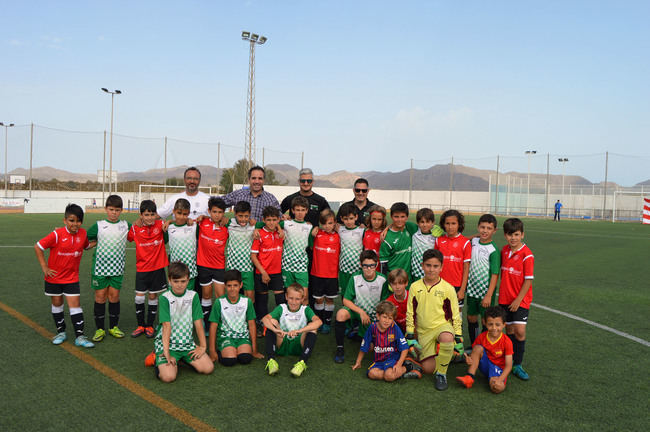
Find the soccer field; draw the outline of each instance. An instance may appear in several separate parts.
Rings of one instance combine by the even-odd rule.
[[[465,374],[466,365],[450,365],[448,392],[435,391],[431,375],[419,380],[401,380],[391,384],[367,380],[364,371],[350,369],[359,345],[346,340],[346,363],[341,365],[333,363],[334,335],[319,335],[307,372],[299,379],[290,378],[289,370],[296,358],[279,358],[280,376],[266,377],[263,360],[255,360],[250,366],[217,367],[211,376],[201,376],[182,366],[175,384],[163,384],[153,377],[153,369],[143,367],[143,358],[152,350],[153,342],[143,337],[117,340],[108,336],[92,350],[78,350],[71,342],[72,329],[66,307],[69,340],[62,346],[53,346],[46,335],[54,332],[49,299],[43,295],[43,275],[33,252],[33,244],[62,222],[62,215],[1,215],[0,256],[2,283],[0,290],[0,338],[6,351],[0,358],[2,383],[0,430],[186,430],[193,429],[232,431],[300,430],[387,431],[444,429],[449,430],[581,430],[641,431],[650,429],[649,410],[650,325],[646,319],[650,308],[650,285],[646,270],[650,259],[650,226],[596,222],[525,219],[526,243],[535,255],[534,303],[589,320],[642,340],[636,340],[535,306],[531,308],[524,365],[532,379],[525,383],[511,375],[505,393],[492,395],[482,375],[470,391],[459,386],[453,377]],[[129,249],[122,297],[121,328],[128,333],[135,327],[134,296],[135,250]],[[89,251],[82,259],[80,279],[87,337],[94,333]],[[83,225],[87,230],[102,214],[87,214]],[[478,218],[468,217],[466,235],[472,235]],[[505,244],[501,230],[494,237],[499,246]],[[363,364],[369,365],[371,355],[367,355]],[[125,217],[133,221],[135,213]]]

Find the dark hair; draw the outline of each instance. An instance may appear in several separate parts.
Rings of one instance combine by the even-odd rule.
[[[420,222],[421,220],[432,221],[430,222],[435,222],[435,215],[433,211],[431,209],[427,208],[422,208],[417,211],[416,216],[416,222]]]
[[[70,215],[72,215],[76,216],[79,221],[83,222],[84,215],[84,211],[83,210],[80,206],[76,204],[71,203],[66,206],[64,213],[64,218],[66,218]]]
[[[482,223],[488,223],[493,225],[496,230],[497,226],[497,220],[495,216],[491,214],[484,214],[479,218],[478,222],[479,226]]]
[[[353,185],[354,186],[356,187],[358,183],[365,183],[368,187],[369,185],[369,183],[367,179],[363,178],[360,178],[356,179]]]
[[[519,231],[523,233],[524,231],[524,225],[522,221],[520,219],[516,218],[510,218],[506,220],[505,220],[503,224],[503,228],[504,234],[512,234],[515,232]]]
[[[233,210],[235,214],[240,213],[246,213],[246,212],[250,213],[251,211],[251,206],[249,202],[247,201],[240,201],[235,204],[235,205]]]
[[[393,319],[396,317],[397,313],[397,307],[392,303],[386,300],[382,300],[377,306],[376,309],[376,313],[377,317],[380,315],[389,315],[393,317]]]
[[[349,203],[345,203],[339,208],[338,215],[341,218],[346,217],[352,215],[357,215],[355,205],[351,203],[347,202]]]
[[[173,209],[174,210],[185,210],[189,211],[190,209],[190,203],[187,199],[181,198],[179,198],[175,203]]]
[[[255,165],[248,170],[248,179],[250,179],[252,172],[256,170],[262,171],[262,172],[265,178],[265,169],[262,167],[258,165]]]
[[[448,217],[456,217],[458,222],[458,232],[461,233],[465,230],[465,220],[463,214],[457,210],[451,209],[446,211],[441,215],[440,220],[440,225],[444,230],[445,219]]]
[[[370,259],[376,262],[380,261],[379,260],[378,256],[374,250],[365,250],[360,253],[360,262],[362,262],[365,260]]]
[[[140,205],[140,212],[141,214],[147,211],[151,212],[156,213],[157,209],[156,204],[154,201],[150,200],[143,200]]]
[[[175,279],[179,279],[186,276],[189,278],[190,273],[187,265],[179,261],[176,261],[169,264],[168,269],[168,277],[170,280]]]
[[[405,213],[407,217],[409,214],[409,209],[407,204],[403,202],[397,202],[392,205],[390,209],[391,216],[391,218],[394,213]]]
[[[224,284],[230,281],[236,281],[240,283],[242,282],[242,276],[240,271],[235,269],[232,269],[225,271],[223,278],[224,278]]]
[[[265,206],[262,212],[262,219],[264,219],[270,217],[279,217],[280,213],[278,209],[276,207],[272,206]]]
[[[105,205],[105,207],[109,207],[109,206],[121,209],[123,208],[123,202],[122,198],[118,195],[109,195],[106,200]]]
[[[441,262],[439,263],[443,263],[444,259],[443,253],[436,249],[427,249],[423,254],[422,261],[423,263],[429,260],[429,259],[436,258]]]
[[[491,306],[485,309],[485,318],[487,319],[488,317],[495,318],[501,318],[504,323],[506,322],[506,311],[500,306]]]
[[[386,210],[384,207],[375,204],[371,206],[368,210],[368,215],[365,220],[365,224],[367,228],[371,229],[372,228],[371,221],[372,214],[376,212],[381,213],[383,216],[383,222],[380,228],[383,230],[386,226]]]
[[[223,199],[218,197],[213,196],[209,198],[208,203],[208,209],[210,210],[215,207],[217,207],[225,211],[226,207],[226,203]]]
[[[396,268],[389,272],[388,277],[388,281],[391,285],[400,280],[408,284],[409,280],[408,275],[404,269],[400,268]]]
[[[309,210],[310,206],[308,199],[302,196],[297,196],[291,200],[291,208],[300,207],[307,208],[305,209]]]
[[[333,211],[329,208],[328,208],[321,211],[319,217],[319,223],[321,224],[325,224],[331,218],[335,218],[335,215]]]
[[[199,179],[201,179],[201,174],[200,170],[196,167],[194,166],[190,166],[192,167],[188,167],[184,172],[183,176],[184,180],[186,176],[189,171],[196,171],[199,175]]]

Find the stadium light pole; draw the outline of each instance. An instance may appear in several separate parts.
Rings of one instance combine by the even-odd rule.
[[[570,160],[567,158],[558,158],[558,163],[559,161],[562,165],[562,198],[564,201],[565,185],[565,164]]]
[[[112,168],[112,164],[113,156],[112,158],[113,148],[113,125],[114,103],[114,95],[123,93],[119,90],[110,91],[106,88],[101,88],[102,91],[106,93],[111,95],[111,111],[110,134],[109,167],[109,175],[111,178],[109,184],[109,196],[112,192],[112,175],[113,171]]]
[[[524,152],[527,155],[528,163],[527,188],[527,193],[526,212],[526,216],[530,215],[529,214],[529,208],[530,186],[531,164],[531,157],[538,152],[535,150],[528,150]]]
[[[245,137],[245,152],[248,156],[249,168],[253,167],[253,160],[255,156],[255,81],[255,46],[264,44],[269,38],[246,31],[242,31],[241,35],[242,39],[250,43],[249,58],[248,91],[247,94],[247,111]]]
[[[4,181],[5,197],[9,196],[8,195],[8,173],[7,175],[8,167],[7,159],[8,157],[8,127],[15,127],[14,123],[10,123],[6,124],[0,121],[0,126],[3,126],[5,129],[5,150],[4,173]]]

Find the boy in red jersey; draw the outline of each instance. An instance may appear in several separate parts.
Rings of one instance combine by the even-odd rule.
[[[528,380],[529,376],[521,366],[525,349],[526,335],[526,326],[528,319],[530,305],[532,301],[532,281],[534,277],[534,256],[529,248],[523,243],[524,235],[524,224],[519,218],[509,218],[503,224],[504,235],[508,244],[501,249],[501,277],[498,303],[506,312],[506,332],[512,341],[514,350],[512,374],[523,380]]]
[[[79,266],[83,252],[89,245],[86,231],[81,226],[84,214],[83,209],[75,204],[70,204],[65,208],[64,219],[64,227],[58,228],[36,243],[34,247],[36,255],[45,277],[45,295],[50,296],[52,306],[51,311],[57,330],[57,334],[51,342],[56,345],[63,343],[66,339],[63,299],[65,295],[76,336],[75,345],[90,349],[95,345],[84,336],[84,320],[83,313],[80,303]],[[51,250],[46,264],[44,252],[45,248]]]
[[[319,221],[321,226],[313,228],[310,238],[309,246],[313,248],[313,257],[311,271],[311,292],[315,300],[314,311],[323,323],[320,333],[327,334],[331,329],[331,321],[334,309],[334,300],[338,295],[338,275],[340,248],[340,236],[334,229],[335,225],[335,214],[330,208],[321,212]]]
[[[128,241],[135,242],[136,250],[136,261],[135,308],[138,327],[131,333],[131,337],[137,337],[145,333],[148,338],[153,338],[155,334],[153,326],[156,318],[158,307],[158,295],[167,289],[167,280],[164,268],[168,265],[168,259],[165,249],[163,221],[157,219],[156,204],[150,200],[143,200],[140,207],[142,226],[132,225],[127,236]],[[148,292],[148,311],[146,323],[144,318],[145,312],[145,296]]]
[[[408,297],[408,292],[406,289],[409,283],[408,276],[405,270],[399,268],[391,271],[388,275],[388,282],[393,292],[387,299],[387,300],[395,305],[397,309],[397,313],[395,319],[395,321],[404,334],[406,331],[406,316]]]
[[[278,209],[273,206],[268,206],[263,209],[262,216],[265,226],[259,230],[259,239],[254,239],[251,249],[251,260],[255,268],[254,280],[255,288],[255,307],[258,324],[268,313],[268,290],[274,291],[276,306],[285,303],[284,284],[281,271],[282,255],[284,238],[280,236],[279,227],[280,215]],[[259,324],[258,333],[261,337],[260,331],[263,325]]]
[[[209,217],[201,219],[198,227],[197,256],[196,254],[199,285],[201,286],[201,304],[206,333],[210,326],[209,318],[214,294],[219,298],[225,294],[224,276],[225,268],[225,250],[229,234],[227,227],[221,226],[226,206],[225,202],[222,198],[212,197],[208,201],[208,207]]]
[[[473,343],[471,356],[467,361],[469,366],[467,376],[457,377],[457,381],[467,388],[471,388],[474,382],[477,368],[489,379],[489,385],[492,392],[498,394],[505,390],[508,375],[512,369],[513,344],[509,337],[503,334],[506,316],[504,309],[498,306],[491,306],[485,310],[485,317],[487,330],[480,334]]]
[[[458,210],[446,210],[441,216],[440,223],[446,234],[441,236],[436,239],[435,248],[443,253],[444,259],[442,270],[440,276],[454,287],[457,293],[459,309],[461,313],[464,303],[464,298],[468,280],[469,268],[471,260],[471,243],[469,239],[462,235],[465,227],[465,223],[464,216]]]

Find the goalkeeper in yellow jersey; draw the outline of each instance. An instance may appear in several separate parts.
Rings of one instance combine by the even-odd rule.
[[[442,252],[431,249],[424,252],[422,265],[425,276],[411,285],[407,307],[406,320],[406,339],[414,339],[416,332],[418,341],[422,348],[420,354],[420,361],[424,373],[434,373],[435,381],[435,389],[440,390],[446,390],[448,386],[446,375],[447,369],[455,350],[458,356],[463,356],[462,325],[455,288],[439,276],[444,262]],[[436,349],[439,343],[439,351]]]

